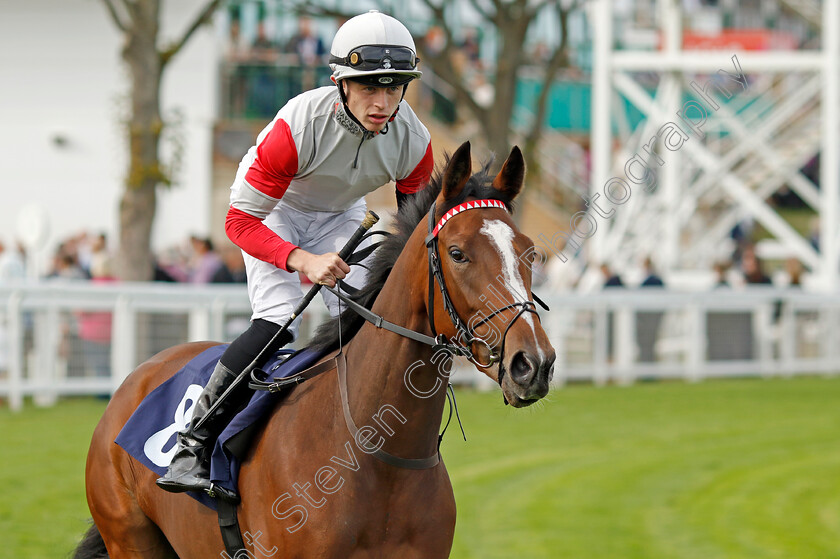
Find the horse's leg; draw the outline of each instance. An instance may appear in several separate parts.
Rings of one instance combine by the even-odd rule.
[[[143,468],[113,442],[126,418],[122,416],[134,409],[125,405],[126,413],[106,413],[94,433],[88,456],[86,471],[88,503],[95,523],[106,545],[110,559],[168,559],[177,557],[159,529],[142,511],[137,501],[134,490],[136,478],[135,468]]]

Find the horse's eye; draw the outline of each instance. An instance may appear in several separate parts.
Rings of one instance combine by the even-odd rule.
[[[449,254],[453,261],[457,263],[464,263],[469,261],[465,254],[459,249],[455,247],[449,248]]]

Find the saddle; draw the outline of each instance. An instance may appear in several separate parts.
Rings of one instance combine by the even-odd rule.
[[[177,448],[176,433],[185,428],[191,419],[193,406],[227,345],[210,347],[195,357],[173,376],[146,396],[123,427],[115,442],[146,467],[160,475],[164,474]],[[211,482],[232,490],[236,489],[240,464],[252,442],[254,434],[264,418],[279,401],[280,393],[276,392],[256,391],[246,406],[232,419],[216,440],[211,459]],[[281,349],[265,362],[255,374],[269,383],[277,382],[309,368],[323,358],[322,354],[306,349],[296,351]],[[192,497],[211,509],[217,509],[217,501],[201,493],[187,493]]]

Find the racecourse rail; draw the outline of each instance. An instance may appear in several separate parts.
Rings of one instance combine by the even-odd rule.
[[[558,385],[571,381],[626,384],[642,379],[676,378],[692,381],[725,376],[789,376],[799,374],[835,374],[840,372],[840,294],[807,293],[799,290],[754,287],[693,292],[679,292],[657,289],[618,289],[595,293],[540,294],[553,310],[541,313],[541,319],[557,352],[554,381]],[[246,325],[251,310],[244,286],[143,283],[94,284],[85,282],[48,281],[0,286],[0,398],[6,398],[12,409],[21,409],[25,397],[32,396],[37,405],[50,405],[61,395],[111,394],[138,364],[160,350],[186,341],[210,340],[231,341]],[[327,314],[319,298],[303,316],[299,344],[304,343]],[[492,381],[462,362],[454,369],[453,382],[492,388]]]

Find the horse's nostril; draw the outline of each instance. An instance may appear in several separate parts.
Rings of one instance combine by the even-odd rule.
[[[519,384],[526,385],[531,381],[536,371],[536,367],[532,363],[525,353],[520,351],[513,357],[511,364],[511,375],[514,381]]]

